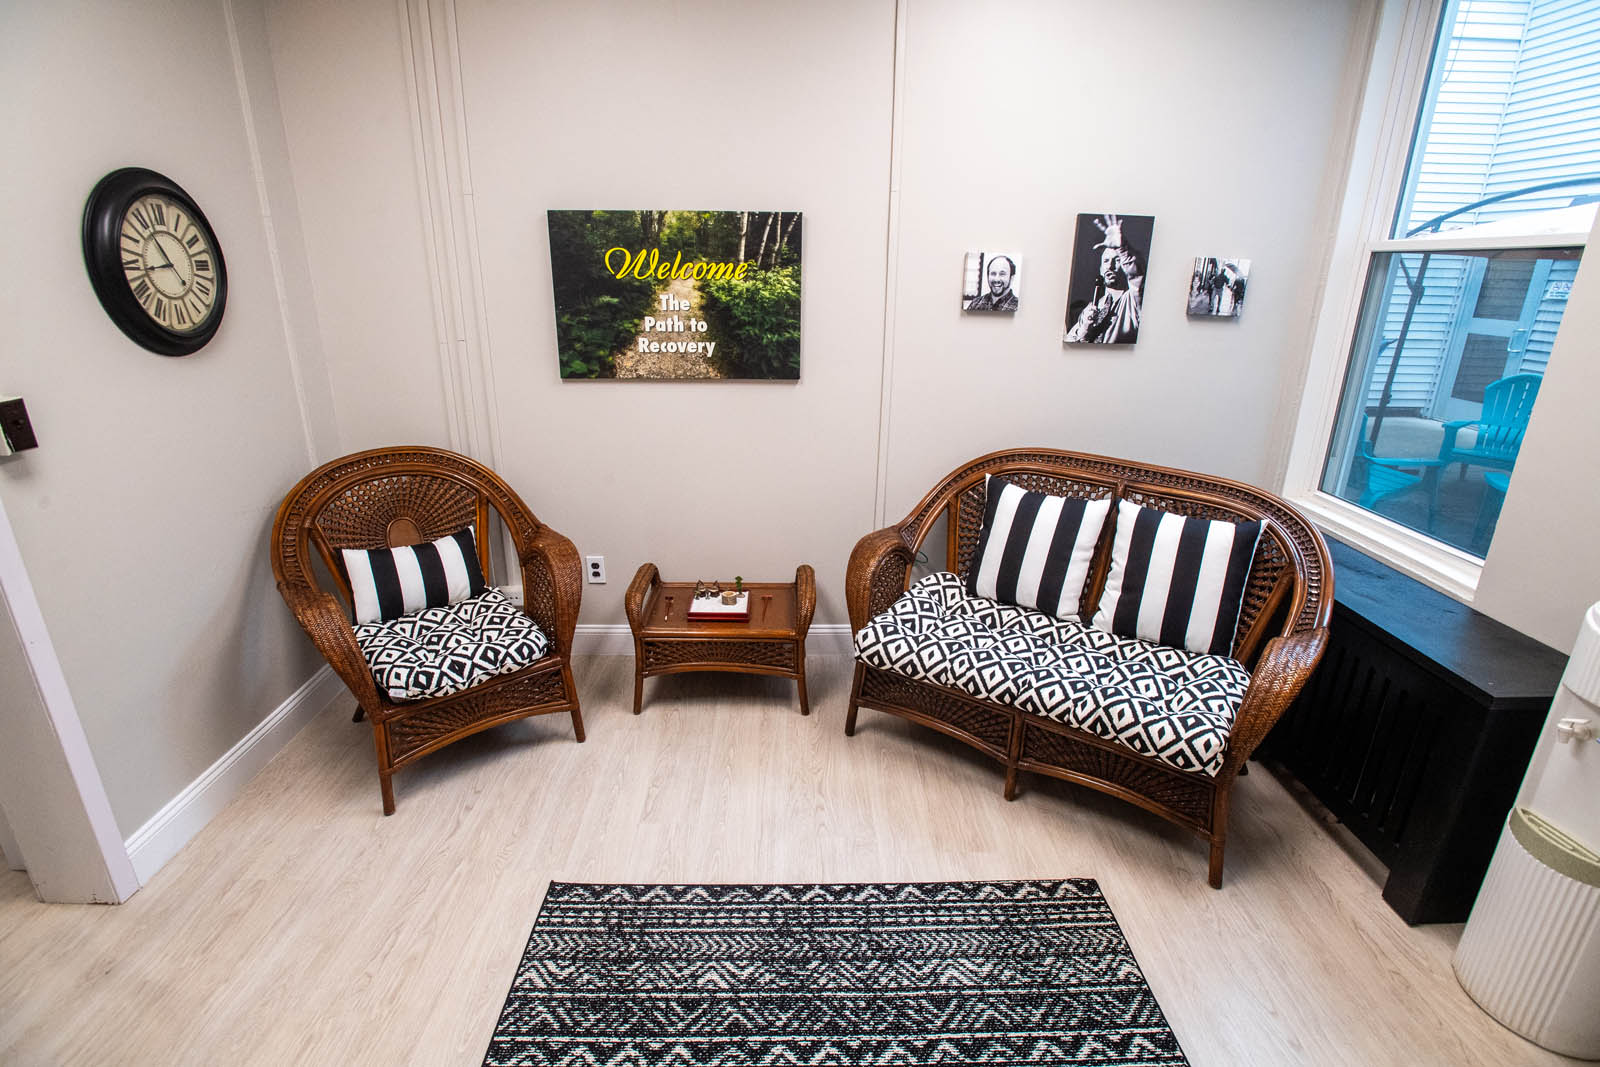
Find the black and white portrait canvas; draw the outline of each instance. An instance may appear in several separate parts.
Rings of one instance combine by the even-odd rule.
[[[1138,338],[1144,282],[1153,231],[1154,216],[1105,214],[1078,214],[1070,279],[1064,343],[1134,344]]]
[[[1191,317],[1239,317],[1244,301],[1250,268],[1250,260],[1241,258],[1200,257],[1195,260],[1186,313]]]
[[[965,257],[962,302],[962,310],[972,312],[1016,312],[1019,306],[1020,276],[1020,258],[1011,252],[967,252]]]

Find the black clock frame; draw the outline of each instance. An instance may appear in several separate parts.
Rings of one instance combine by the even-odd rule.
[[[82,237],[84,258],[91,284],[105,312],[124,334],[142,347],[163,355],[180,357],[197,351],[213,338],[223,318],[227,294],[226,268],[220,243],[201,209],[181,187],[163,175],[145,168],[131,167],[115,170],[101,179],[90,194],[84,210]],[[151,319],[132,292],[122,267],[121,228],[126,212],[137,199],[150,194],[160,194],[178,203],[202,231],[214,254],[217,294],[211,311],[200,328],[184,333],[170,330]]]

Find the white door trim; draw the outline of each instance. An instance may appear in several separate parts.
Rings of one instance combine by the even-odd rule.
[[[62,795],[76,794],[81,802],[81,811],[117,903],[130,898],[140,886],[108,799],[6,511],[0,499],[0,608],[8,608],[39,694],[48,726],[59,742],[65,764],[36,763],[28,769],[30,776],[60,774]],[[77,812],[49,811],[13,804],[6,809],[12,832],[23,846],[24,859],[34,851],[26,841],[51,840],[60,848],[72,843],[45,823],[77,818]],[[78,902],[103,899],[103,887],[77,883],[82,875],[51,882],[47,898]],[[0,746],[0,777],[20,778],[20,769],[8,762],[28,757],[17,745]],[[73,856],[64,867],[77,871],[93,869],[92,856]],[[37,887],[42,883],[36,857],[32,874]],[[30,702],[20,701],[22,714],[36,713]]]
[[[10,870],[25,870],[19,845],[5,817],[3,810],[0,810],[0,852],[4,857],[6,865]]]

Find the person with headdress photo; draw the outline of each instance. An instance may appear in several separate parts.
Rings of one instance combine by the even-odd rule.
[[[1137,251],[1124,241],[1121,216],[1106,214],[1092,222],[1103,233],[1103,240],[1093,247],[1101,252],[1099,266],[1090,299],[1063,339],[1069,343],[1132,343],[1136,341],[1139,329],[1144,273],[1144,265]]]

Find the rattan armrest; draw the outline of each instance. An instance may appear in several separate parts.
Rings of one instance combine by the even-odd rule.
[[[572,541],[547,526],[542,526],[528,543],[519,545],[525,610],[551,638],[558,654],[570,657],[582,590],[582,566],[576,549]]]
[[[278,589],[298,621],[318,650],[346,684],[361,706],[372,715],[381,706],[370,668],[355,639],[353,629],[338,601],[332,594],[301,586],[279,582]]]
[[[625,614],[633,631],[637,633],[642,626],[645,604],[651,588],[659,582],[659,572],[655,564],[647,562],[640,566],[626,591],[624,601]]]
[[[808,564],[801,564],[797,569],[795,578],[796,592],[796,637],[803,642],[807,634],[814,615],[816,600],[814,569]]]
[[[1290,636],[1274,638],[1268,641],[1254,671],[1231,733],[1224,773],[1237,769],[1254,751],[1299,692],[1319,660],[1327,644],[1328,631],[1325,626]]]
[[[898,527],[892,526],[866,535],[854,547],[847,567],[846,596],[852,630],[860,630],[871,618],[889,607],[906,588],[906,581],[916,553]]]

